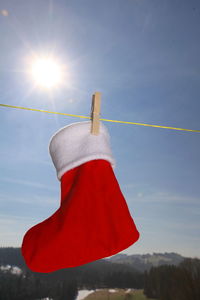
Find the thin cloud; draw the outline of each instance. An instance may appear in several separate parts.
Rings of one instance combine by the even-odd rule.
[[[144,192],[142,193],[137,193],[136,196],[132,196],[132,200],[135,201],[153,203],[168,203],[187,204],[199,204],[200,199],[199,198],[191,197],[187,196],[175,195],[169,193],[161,192],[154,192],[149,194]]]
[[[59,195],[54,197],[50,196],[37,195],[33,195],[30,197],[25,196],[21,197],[17,197],[14,195],[6,195],[3,193],[1,194],[0,195],[0,202],[3,203],[3,202],[17,204],[21,203],[24,204],[38,206],[38,205],[42,206],[47,205],[52,207],[53,206],[58,206],[60,202],[60,200]]]
[[[3,181],[4,182],[18,184],[28,186],[42,189],[49,190],[57,191],[57,188],[47,185],[36,182],[29,181],[22,179],[17,179],[5,177],[3,178],[1,178],[0,181]]]

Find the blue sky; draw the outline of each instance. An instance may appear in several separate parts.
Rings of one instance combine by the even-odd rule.
[[[8,16],[0,15],[1,54],[0,59],[0,103],[85,115],[90,115],[91,99],[93,92],[98,91],[102,92],[102,105],[101,114],[103,118],[195,129],[200,130],[199,112],[200,108],[200,4],[198,0],[125,0],[95,1],[91,0],[67,1],[40,0],[30,1],[21,0],[15,1],[2,0],[0,10],[5,9],[9,12]],[[122,124],[106,123],[111,136],[112,149],[117,163],[115,172],[133,218],[141,235],[139,241],[123,252],[128,254],[162,252],[177,252],[185,256],[199,257],[200,239],[200,186],[199,182],[200,164],[199,154],[200,142],[200,134]],[[1,171],[0,178],[0,246],[20,246],[25,232],[32,226],[50,216],[59,207],[60,187],[48,151],[49,138],[61,127],[80,120],[75,118],[6,108],[0,108]],[[52,54],[67,67],[68,79],[63,87],[49,92],[35,88],[27,72],[27,59],[32,53],[41,54]]]

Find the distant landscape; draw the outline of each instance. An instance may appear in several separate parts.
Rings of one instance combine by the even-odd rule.
[[[137,254],[133,255],[118,254],[109,258],[103,259],[84,265],[74,268],[68,268],[50,273],[39,273],[33,272],[27,267],[21,254],[20,248],[1,248],[0,249],[0,299],[5,300],[70,300],[79,300],[83,299],[88,300],[99,300],[103,299],[116,300],[126,299],[141,300],[149,299],[172,300],[200,300],[200,260],[197,258],[187,258],[175,253],[161,253],[145,254],[141,255]],[[80,296],[82,290],[88,290],[90,294],[81,299]]]
[[[178,265],[187,257],[184,257],[176,253],[171,252],[173,253],[163,253],[143,254],[144,255],[136,254],[132,255],[120,254],[113,256],[108,260],[115,263],[126,264],[127,264],[133,267],[137,270],[143,272],[148,270],[152,267],[156,267],[162,265]]]

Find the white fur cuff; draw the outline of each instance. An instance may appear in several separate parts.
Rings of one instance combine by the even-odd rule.
[[[91,134],[91,121],[87,121],[85,122],[80,122],[71,124],[62,128],[57,132],[53,136],[50,141],[49,147],[49,151],[53,162],[57,172],[58,179],[60,180],[63,174],[69,170],[74,168],[86,162],[97,159],[103,159],[109,161],[114,168],[115,163],[110,146],[110,139],[109,134],[105,126],[100,122],[100,130],[99,135],[95,135]]]

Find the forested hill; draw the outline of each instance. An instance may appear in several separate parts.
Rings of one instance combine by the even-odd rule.
[[[113,263],[126,264],[132,266],[139,271],[143,272],[144,271],[148,270],[152,267],[155,267],[163,265],[174,265],[176,266],[180,264],[186,257],[184,257],[176,253],[171,252],[173,253],[161,253],[145,254],[141,255],[137,254],[131,255],[122,254],[118,254],[109,258],[108,261],[115,262]]]
[[[48,298],[55,299],[64,299],[75,300],[79,289],[87,289],[116,288],[125,289],[129,288],[138,289],[144,289],[144,294],[150,298],[168,300],[180,299],[181,300],[200,300],[200,259],[185,259],[181,256],[175,253],[158,253],[142,255],[129,255],[119,254],[106,259],[98,260],[88,264],[73,268],[68,268],[49,273],[43,273],[31,272],[27,267],[22,257],[20,248],[0,248],[0,299],[15,300],[31,300]],[[151,270],[143,272],[136,270],[136,268],[149,268],[151,265]],[[181,261],[177,267],[178,261]]]
[[[105,263],[103,264],[110,263],[126,265],[117,268],[124,269],[122,268],[128,269],[131,267],[132,270],[136,270],[142,272],[148,270],[153,267],[164,265],[178,265],[186,258],[176,253],[155,253],[151,254],[147,254],[141,255],[137,254],[133,255],[119,254],[113,256],[107,259],[98,260],[98,264]],[[22,257],[20,248],[7,247],[9,248],[0,248],[0,265],[13,265],[17,266],[21,268],[26,267],[23,257]],[[92,264],[87,264],[90,265]]]
[[[21,250],[20,248],[8,247],[0,247],[0,265],[6,265],[17,266],[21,268],[25,267],[25,263],[23,258],[21,254]]]
[[[142,288],[144,284],[144,274],[138,271],[132,266],[113,263],[115,262],[110,262],[104,259],[99,260],[80,266],[72,268],[67,268],[63,269],[53,272],[44,274],[42,273],[33,272],[29,269],[27,267],[21,254],[20,248],[0,248],[0,273],[4,273],[7,272],[5,266],[15,266],[19,267],[23,274],[26,274],[25,278],[26,277],[32,276],[41,280],[49,280],[53,279],[55,281],[60,280],[64,278],[71,281],[76,282],[79,288],[84,287],[93,288],[108,287],[112,287],[116,286],[120,288],[127,288],[131,287],[138,288]]]

